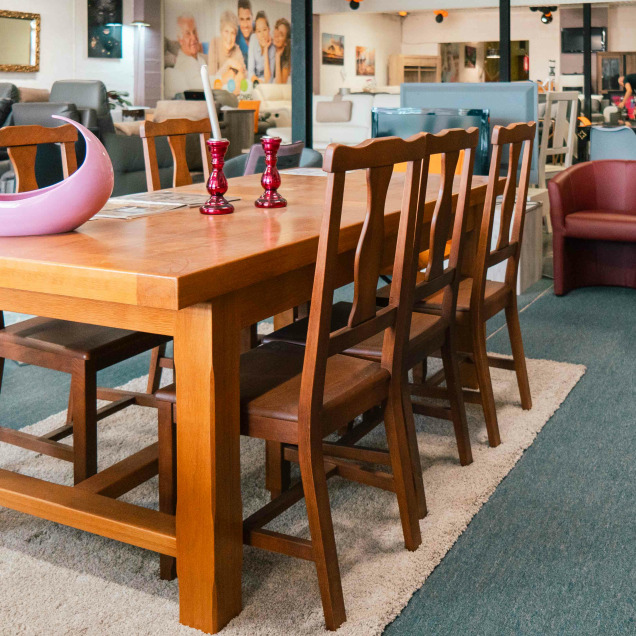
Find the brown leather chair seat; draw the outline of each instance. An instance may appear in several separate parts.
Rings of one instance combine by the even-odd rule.
[[[636,217],[621,211],[607,210],[585,210],[568,214],[565,218],[565,236],[572,238],[599,240],[636,242]]]
[[[506,288],[505,283],[487,280],[485,290],[485,299],[484,303],[487,315],[497,307],[496,314],[500,309],[503,301],[509,292]],[[468,312],[470,308],[470,304],[473,280],[472,278],[466,278],[460,282],[458,295],[457,310],[463,312]],[[423,303],[419,305],[423,310],[436,312],[441,310],[441,305],[443,298],[443,292],[439,292],[429,298]]]
[[[276,420],[289,422],[289,429],[278,433],[289,443],[297,443],[298,406],[305,348],[285,342],[270,342],[242,354],[240,363],[241,411],[242,434],[260,437],[259,429],[271,428]],[[335,430],[347,423],[358,414],[349,411],[353,399],[365,402],[365,411],[381,403],[387,396],[390,373],[378,363],[343,355],[336,355],[328,358],[323,404],[326,429]],[[176,403],[176,388],[173,384],[157,391],[157,399]]]
[[[40,317],[35,317],[9,326],[0,331],[0,343],[20,345],[48,353],[57,354],[88,360],[94,357],[116,357],[119,351],[130,357],[132,349],[142,352],[169,341],[169,338],[145,333]]]
[[[427,344],[437,333],[442,341],[448,325],[447,321],[438,315],[414,313],[412,317],[409,339],[411,351],[416,352],[418,348],[418,341],[425,336]],[[305,347],[308,323],[308,319],[304,318],[284,327],[271,334],[266,335],[263,340],[264,343],[279,342],[285,342]],[[373,361],[378,360],[381,356],[384,335],[380,333],[348,349],[345,354]],[[332,332],[346,325],[353,304],[346,302],[340,302],[333,305],[331,328]],[[406,362],[410,362],[408,355]]]

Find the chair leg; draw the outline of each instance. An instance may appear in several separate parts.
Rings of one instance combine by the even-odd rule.
[[[313,550],[326,626],[330,630],[336,630],[346,619],[346,615],[337,555],[322,449],[322,440],[318,440],[312,449],[309,443],[300,443],[298,448],[301,476],[305,498]]]
[[[241,330],[241,352],[246,352],[258,346],[258,341],[257,324],[255,323]]]
[[[291,463],[284,459],[284,450],[283,446],[280,442],[272,441],[266,441],[266,489],[270,491],[272,500],[276,498],[284,491],[289,489],[291,481]]]
[[[412,370],[413,374],[413,382],[416,384],[424,384],[426,380],[427,372],[427,358],[426,358],[414,366]]]
[[[453,334],[450,328],[446,335],[446,339],[441,351],[445,378],[453,425],[454,427],[460,462],[462,466],[469,465],[473,461],[465,408],[461,384],[459,368]]]
[[[74,468],[74,483],[76,484],[96,474],[97,470],[97,406],[96,383],[96,371],[92,364],[83,360],[74,360],[72,364],[71,390],[72,396]]]
[[[532,402],[522,338],[517,305],[516,298],[512,298],[511,302],[506,306],[505,311],[506,319],[514,363],[520,395],[521,403],[523,409],[528,410],[532,408]]]
[[[153,394],[159,389],[161,381],[162,371],[160,364],[161,358],[165,357],[166,346],[165,344],[152,349],[151,354],[151,358],[149,370],[147,389],[147,393]]]
[[[3,377],[4,370],[5,360],[4,358],[0,358],[0,392],[1,392]]]
[[[487,357],[486,346],[486,341],[485,324],[480,321],[475,324],[472,333],[474,360],[477,375],[482,406],[484,413],[489,443],[491,447],[497,447],[501,442],[491,379]]]
[[[72,388],[69,392],[69,396],[67,410],[66,426],[71,426],[73,421],[73,393]]]
[[[411,459],[413,477],[415,488],[419,519],[425,518],[427,514],[427,508],[420,455],[418,446],[416,430],[412,406],[411,397],[406,383],[403,384],[403,409]]]
[[[159,446],[158,469],[159,491],[159,511],[171,515],[176,515],[176,429],[174,421],[172,403],[166,402],[160,402],[158,409],[158,438]],[[165,580],[173,580],[176,576],[176,557],[160,554],[160,579]]]
[[[385,409],[385,425],[395,488],[395,492],[397,497],[406,548],[412,551],[417,549],[421,543],[421,535],[419,525],[419,510],[415,486],[415,480],[412,451],[413,444],[409,437],[404,405],[405,400],[401,386],[388,399]],[[398,395],[394,394],[399,391]]]

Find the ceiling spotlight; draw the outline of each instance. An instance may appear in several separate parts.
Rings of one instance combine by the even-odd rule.
[[[401,17],[407,17],[408,13],[407,11],[399,11],[398,14]]]
[[[444,10],[436,10],[434,11],[435,17],[435,21],[438,23],[442,23],[444,19],[444,18],[448,17],[448,11]]]
[[[552,6],[540,7],[534,6],[536,7],[530,7],[530,11],[536,12],[538,11],[542,13],[541,20],[542,24],[550,24],[553,20],[553,13],[557,11],[558,7],[556,6]]]

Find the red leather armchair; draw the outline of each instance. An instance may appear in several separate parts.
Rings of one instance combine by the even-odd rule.
[[[554,287],[556,295],[562,295],[581,286],[612,285],[636,288],[636,161],[606,160],[578,164],[563,171],[549,181],[550,212],[553,226]]]

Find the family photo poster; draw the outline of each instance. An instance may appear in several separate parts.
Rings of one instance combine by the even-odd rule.
[[[291,41],[290,4],[269,0],[164,0],[164,98],[169,99],[182,94],[187,90],[202,90],[200,69],[203,64],[208,64],[211,84],[217,88],[223,88],[235,94],[246,90],[255,83],[289,83],[291,79]]]

